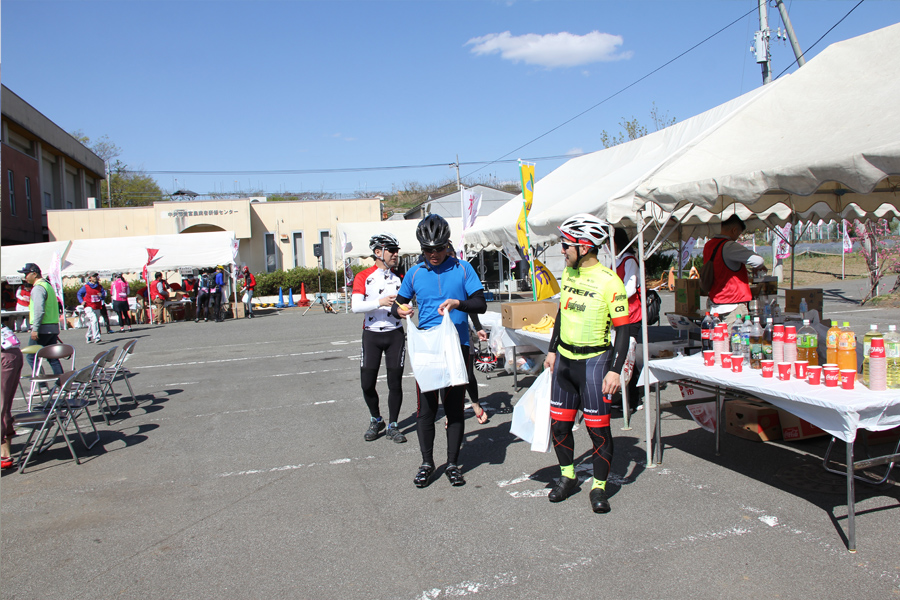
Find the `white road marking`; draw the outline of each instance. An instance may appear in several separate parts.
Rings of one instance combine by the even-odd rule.
[[[764,515],[759,517],[758,516],[759,522],[760,521],[771,527],[776,527],[779,523],[778,518],[773,516]]]
[[[441,598],[466,596],[516,584],[518,580],[517,576],[509,573],[494,574],[488,581],[482,582],[466,581],[439,588],[433,588],[428,590],[424,590],[419,594],[415,596],[416,600],[435,600]]]
[[[223,359],[204,361],[191,361],[179,363],[172,363],[153,365],[135,366],[135,370],[143,369],[160,368],[184,366],[211,364],[234,362],[254,360],[264,360],[276,358],[303,356],[341,352],[344,350],[334,349],[336,350],[325,350],[296,353],[281,354],[261,356],[253,356]]]
[[[302,469],[303,468],[311,468],[317,466],[324,466],[324,463],[312,463],[306,464],[286,465],[267,468],[221,473],[216,477],[227,477],[241,475],[255,475]],[[329,465],[335,465],[346,464],[357,461],[373,459],[375,456],[369,456],[362,458],[344,458],[332,460],[327,463]]]
[[[830,310],[828,314],[851,314],[865,312],[870,312],[877,311],[883,309],[860,309],[856,310],[852,310],[838,311]]]

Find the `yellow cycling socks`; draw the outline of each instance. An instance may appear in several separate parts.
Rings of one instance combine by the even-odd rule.
[[[574,464],[565,466],[561,465],[560,468],[562,476],[571,479],[575,479],[575,471]]]
[[[596,479],[593,479],[592,489],[600,488],[605,490],[607,481],[600,481]]]

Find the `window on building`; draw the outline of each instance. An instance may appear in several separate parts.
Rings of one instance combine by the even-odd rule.
[[[334,269],[333,255],[332,251],[330,235],[330,231],[324,230],[326,231],[320,231],[320,243],[322,243],[323,251],[323,263],[325,269]]]
[[[25,137],[14,131],[10,130],[8,133],[7,141],[8,145],[30,156],[35,157],[35,146],[33,141]]]
[[[293,232],[293,242],[294,264],[295,267],[305,267],[305,251],[303,243],[303,232]]]
[[[277,264],[275,250],[275,233],[266,233],[265,238],[266,272],[273,272],[277,269]]]
[[[25,177],[25,196],[27,216],[28,220],[33,220],[32,197],[31,186],[31,182],[29,177]]]
[[[43,195],[44,200],[43,205],[44,211],[52,209],[52,194],[48,192],[44,192]]]
[[[8,186],[9,200],[10,212],[12,216],[16,216],[17,213],[16,208],[15,193],[14,178],[14,174],[12,170],[8,170]]]

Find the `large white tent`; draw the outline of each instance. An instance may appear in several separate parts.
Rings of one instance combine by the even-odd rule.
[[[18,278],[23,276],[17,272],[27,263],[36,263],[45,274],[50,272],[52,261],[54,254],[63,262],[72,242],[66,240],[41,243],[3,246],[0,258],[0,275],[5,279],[9,277]]]
[[[63,261],[62,277],[81,277],[93,272],[104,271],[119,273],[140,273],[148,261],[148,249],[159,250],[149,268],[151,271],[173,271],[183,267],[198,268],[233,264],[234,233],[229,231],[199,233],[109,238],[73,241]]]
[[[337,227],[338,245],[343,245],[345,249],[344,254],[345,259],[370,257],[372,253],[369,247],[369,240],[373,235],[386,232],[394,235],[400,243],[401,255],[406,256],[417,255],[421,253],[420,245],[416,237],[416,230],[419,220],[389,220],[372,222],[340,222]],[[456,247],[459,243],[459,239],[462,229],[462,220],[458,217],[447,218],[452,234],[451,241]],[[494,219],[494,213],[488,216],[478,217],[475,223],[475,228],[482,222]],[[485,245],[483,249],[494,250],[498,248],[490,243]]]
[[[900,23],[830,46],[795,73],[763,88],[771,88],[682,153],[672,158],[636,189],[634,209],[652,201],[669,210],[693,203],[717,212],[735,201],[758,211],[781,201],[801,212],[819,201],[839,211],[852,202],[870,212],[885,204],[896,207],[900,201]]]

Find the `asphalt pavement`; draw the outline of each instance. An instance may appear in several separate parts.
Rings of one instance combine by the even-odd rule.
[[[512,407],[523,392],[512,389],[512,376],[477,377],[490,422],[480,426],[468,409],[461,462],[468,485],[453,488],[442,474],[446,440],[439,425],[435,450],[439,468],[430,486],[419,490],[411,483],[420,459],[414,426],[415,388],[407,368],[400,425],[410,442],[363,441],[369,417],[359,388],[358,363],[361,315],[327,315],[317,306],[304,317],[301,309],[260,310],[254,320],[140,326],[134,333],[105,336],[99,346],[84,344],[84,330],[64,331],[61,339],[76,346],[79,366],[102,349],[138,339],[130,366],[139,405],[127,404],[109,427],[98,421],[102,442],[88,452],[75,442],[84,464],[75,465],[61,441],[37,457],[24,475],[4,470],[0,487],[0,598],[45,600],[87,598],[165,599],[428,599],[454,597],[497,599],[540,598],[900,598],[900,490],[896,476],[884,487],[857,486],[857,554],[847,552],[845,480],[820,468],[828,439],[759,444],[727,435],[722,456],[715,456],[713,436],[696,426],[683,409],[663,408],[664,457],[661,465],[646,465],[642,411],[625,432],[621,415],[613,419],[615,454],[610,482],[612,513],[592,514],[588,502],[589,480],[565,503],[548,503],[548,484],[559,475],[555,455],[534,453],[509,432]],[[862,333],[870,322],[900,322],[900,310],[873,312],[853,304],[851,284],[845,282],[826,295],[826,315],[841,313]],[[590,442],[583,426],[574,435],[581,478],[589,477]],[[382,376],[378,387],[386,410],[386,385]],[[671,310],[672,294],[663,294],[663,310]],[[669,386],[662,398],[674,399],[678,388]]]

